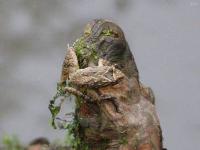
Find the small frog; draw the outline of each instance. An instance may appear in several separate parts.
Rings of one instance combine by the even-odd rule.
[[[103,89],[109,89],[104,87],[111,85],[109,86],[115,85],[124,78],[126,77],[127,78],[120,70],[115,67],[115,65],[107,66],[109,62],[103,59],[99,59],[98,64],[98,66],[86,67],[88,68],[83,69],[79,69],[79,66],[77,57],[74,48],[68,46],[67,53],[67,54],[64,61],[61,76],[61,82],[63,82],[67,81],[68,83],[69,84],[80,87],[88,88],[88,95],[83,94],[82,92],[77,90],[76,88],[70,87],[65,87],[65,90],[77,96],[79,96],[85,99],[85,100],[96,101],[101,101],[100,99],[104,100],[108,99],[106,100],[116,99],[116,98],[103,94],[103,92],[100,93],[99,91],[106,91]],[[150,87],[145,87],[144,85],[140,83],[140,87],[142,95],[154,104],[154,96],[153,92]],[[117,106],[115,101],[115,106]],[[100,95],[96,94],[99,93]],[[116,88],[115,91],[116,93]]]
[[[117,103],[115,100],[115,97],[107,94],[105,94],[98,89],[100,89],[108,86],[112,86],[118,84],[125,76],[120,70],[116,69],[114,65],[110,66],[105,66],[105,60],[100,59],[97,66],[88,67],[84,69],[78,69],[79,67],[78,62],[75,51],[73,47],[68,47],[67,54],[64,61],[62,73],[61,78],[61,82],[67,80],[69,86],[66,86],[65,89],[67,92],[83,98],[84,100],[89,101],[95,101],[100,102],[103,100],[108,100],[113,101],[114,106],[115,106],[118,112]],[[81,91],[77,90],[77,86],[79,88],[87,88],[87,94],[81,92]]]

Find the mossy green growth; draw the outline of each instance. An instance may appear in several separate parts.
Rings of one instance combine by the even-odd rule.
[[[128,141],[126,137],[121,137],[119,141],[119,144],[125,145],[128,144]]]
[[[82,37],[78,39],[74,42],[73,46],[76,52],[76,54],[78,58],[82,56],[83,55],[85,55],[85,51],[84,51],[87,47],[87,43],[86,45],[84,37]]]
[[[65,143],[69,146],[73,148],[71,149],[78,150],[89,150],[87,144],[84,143],[81,139],[79,135],[80,129],[80,122],[77,116],[73,116],[73,120],[71,122],[67,122],[63,123],[63,128],[66,129],[67,129],[67,135],[65,141]],[[57,116],[61,109],[62,101],[60,104],[56,105],[56,100],[61,97],[67,98],[66,97],[68,96],[64,89],[65,86],[69,86],[68,84],[64,83],[58,83],[57,86],[57,92],[53,98],[54,99],[50,100],[49,109],[51,113],[52,117],[51,121],[51,125],[56,129],[57,127],[55,123],[56,116]],[[77,101],[77,107],[80,107],[81,103],[82,105],[82,100],[81,98],[77,98],[76,103]],[[14,148],[13,150],[15,150]],[[16,150],[18,150],[17,148]]]
[[[74,48],[78,59],[79,65],[79,66],[81,69],[87,67],[88,67],[89,62],[91,62],[91,61],[97,64],[97,62],[98,58],[99,58],[97,53],[95,44],[87,44],[85,41],[85,37],[81,37],[75,41],[73,45]]]
[[[83,142],[83,138],[82,140],[79,134],[81,129],[80,124],[80,122],[77,116],[74,116],[73,120],[72,122],[67,124],[66,126],[67,132],[66,138],[65,140],[67,145],[68,145],[74,150],[89,150],[89,148],[87,144]]]
[[[109,29],[106,29],[102,31],[102,35],[106,36],[110,36],[114,34],[113,30]]]
[[[99,58],[96,48],[95,44],[93,44],[88,47],[91,49],[91,53],[90,56],[91,60],[96,61],[99,59]]]
[[[81,97],[76,96],[75,102],[76,106],[76,109],[79,109],[83,103],[83,101]]]

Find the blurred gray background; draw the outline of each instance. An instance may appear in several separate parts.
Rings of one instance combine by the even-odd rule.
[[[52,129],[49,125],[50,114],[48,108],[49,101],[56,91],[56,82],[59,80],[62,62],[66,51],[67,43],[72,43],[81,33],[85,24],[89,21],[95,18],[106,18],[115,22],[121,26],[124,31],[137,63],[142,82],[152,87],[156,96],[156,105],[162,126],[165,146],[170,150],[183,150],[200,149],[200,64],[199,60],[200,56],[200,0],[56,0],[0,0],[0,139],[5,134],[17,134],[23,143],[27,143],[32,139],[39,136],[44,136],[52,140],[63,138],[65,132]],[[67,102],[67,112],[73,110],[73,103]]]

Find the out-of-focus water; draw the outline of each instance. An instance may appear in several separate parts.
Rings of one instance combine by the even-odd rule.
[[[45,136],[52,140],[64,137],[64,131],[56,131],[49,126],[48,122],[50,115],[48,108],[49,99],[52,97],[56,89],[56,83],[60,76],[61,65],[65,55],[67,43],[72,43],[80,34],[85,24],[92,19],[97,18],[107,18],[119,24],[123,29],[135,57],[140,73],[140,77],[142,81],[153,88],[156,96],[156,104],[163,131],[165,146],[170,150],[179,150],[200,149],[200,91],[200,18],[200,0],[90,0],[47,0],[34,0],[30,1],[24,0],[0,0],[0,139],[5,133],[12,134],[17,134],[24,143],[28,142],[32,139],[39,136]],[[70,112],[73,108],[73,102],[68,102],[66,111]]]

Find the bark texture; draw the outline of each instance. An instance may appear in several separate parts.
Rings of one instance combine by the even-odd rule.
[[[73,131],[76,138],[80,139],[89,150],[162,150],[162,134],[158,117],[156,113],[154,94],[150,88],[140,83],[138,71],[134,59],[124,35],[120,27],[109,21],[100,19],[98,20],[94,20],[87,24],[85,28],[84,33],[74,44],[72,48],[68,48],[67,54],[64,61],[61,77],[61,82],[67,81],[67,85],[65,88],[65,92],[73,94],[77,97],[76,102],[75,119],[78,120],[78,127]],[[81,144],[75,148],[79,150],[85,149]]]

